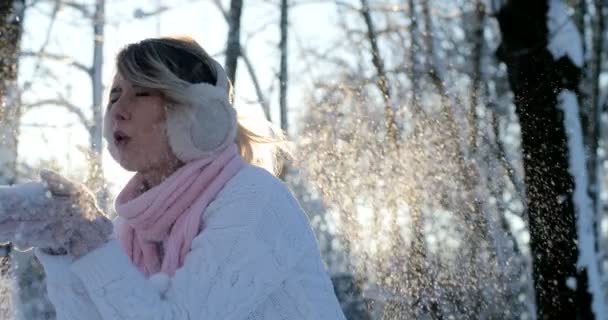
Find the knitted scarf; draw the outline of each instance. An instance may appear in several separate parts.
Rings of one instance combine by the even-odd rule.
[[[121,221],[118,226],[118,240],[134,264],[147,277],[158,272],[163,272],[171,276],[183,265],[185,257],[190,250],[193,239],[197,236],[203,212],[230,179],[244,166],[245,162],[238,152],[237,146],[233,144],[212,156],[195,160],[187,163],[158,185],[140,194],[139,191],[143,183],[142,176],[138,173],[133,176],[116,198],[115,207]],[[165,242],[164,255],[161,259],[158,242]]]

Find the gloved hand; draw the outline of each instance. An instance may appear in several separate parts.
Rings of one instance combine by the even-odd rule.
[[[63,250],[77,258],[104,244],[110,237],[113,227],[112,223],[101,211],[97,206],[94,196],[84,186],[74,183],[52,171],[42,171],[40,175],[43,182],[33,182],[13,187],[6,187],[0,188],[0,241],[13,241],[18,249],[25,250],[35,247],[50,249],[55,252]]]

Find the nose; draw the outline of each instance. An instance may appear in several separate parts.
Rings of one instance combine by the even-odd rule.
[[[116,101],[110,110],[112,117],[112,119],[116,120],[121,121],[129,120],[131,116],[126,107],[124,103],[119,99],[120,100]]]

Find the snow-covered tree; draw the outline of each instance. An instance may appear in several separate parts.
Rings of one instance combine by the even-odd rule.
[[[18,53],[21,36],[23,32],[23,24],[25,5],[25,1],[3,1],[0,5],[0,184],[6,184],[13,183],[16,178],[17,148],[18,142],[20,113],[19,92],[17,84],[18,66]]]
[[[19,129],[20,113],[19,93],[17,84],[18,68],[18,52],[23,31],[23,21],[25,14],[25,1],[21,0],[0,2],[0,185],[14,183],[17,177],[17,149],[19,138]],[[15,267],[11,260],[11,244],[1,244],[0,249],[0,318],[7,319],[12,317],[14,309],[11,285],[13,283],[11,266]]]
[[[596,251],[596,230],[594,226],[594,211],[588,192],[588,180],[579,105],[579,83],[584,61],[581,35],[568,14],[568,9],[561,0],[550,0],[533,2],[512,0],[496,3],[493,9],[500,26],[502,42],[497,52],[500,59],[506,64],[521,129],[522,147],[534,282],[536,295],[537,317],[541,319],[570,318],[575,319],[605,319],[608,315]]]

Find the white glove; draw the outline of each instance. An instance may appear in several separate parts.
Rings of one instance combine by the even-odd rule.
[[[84,186],[74,183],[52,171],[43,171],[40,175],[44,182],[33,182],[11,187],[0,187],[0,241],[13,241],[19,250],[26,250],[36,247],[48,249],[55,252],[62,251],[69,253],[77,258],[104,244],[110,237],[113,227],[112,223],[97,207],[94,196]]]

